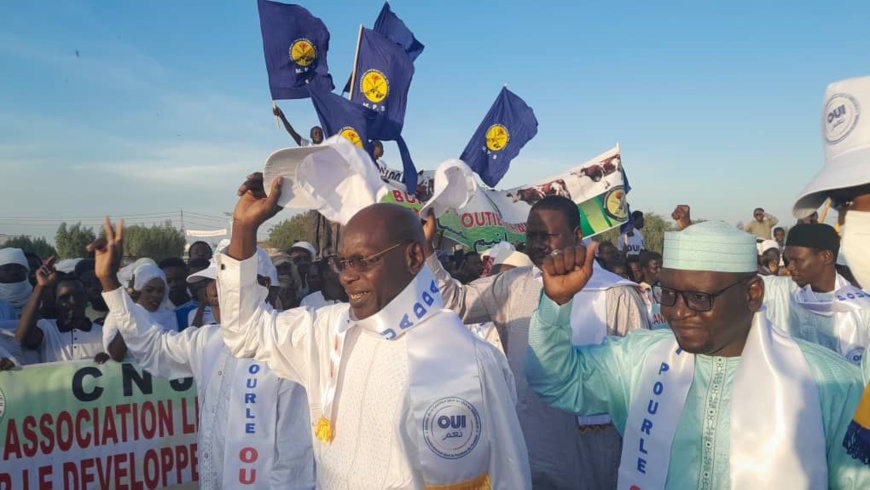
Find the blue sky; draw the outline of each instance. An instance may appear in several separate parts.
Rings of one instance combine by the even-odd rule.
[[[633,208],[668,214],[675,204],[692,203],[694,216],[733,222],[750,220],[753,207],[763,206],[789,224],[792,201],[823,163],[819,116],[826,84],[838,79],[869,74],[869,2],[811,2],[787,1],[675,2],[624,1],[620,2],[420,1],[396,0],[390,4],[427,47],[416,63],[404,133],[419,169],[434,169],[442,160],[458,156],[504,82],[536,111],[540,132],[523,150],[499,187],[507,188],[555,175],[620,143],[634,190],[629,197]],[[94,222],[100,215],[127,216],[131,222],[151,222],[184,209],[188,228],[216,227],[235,202],[234,190],[246,173],[260,169],[271,151],[294,144],[272,118],[255,0],[134,2],[57,0],[52,2],[4,2],[0,16],[0,233],[44,235],[52,239],[59,220]],[[331,31],[329,66],[338,86],[349,75],[359,23],[371,26],[382,4],[377,0],[303,2]],[[304,133],[317,121],[309,100],[280,102],[292,123]],[[399,167],[398,149],[388,142],[385,159]]]

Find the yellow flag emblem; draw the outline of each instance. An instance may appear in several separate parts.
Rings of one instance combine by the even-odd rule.
[[[341,136],[345,138],[353,144],[358,147],[363,148],[363,143],[357,131],[353,128],[348,126],[341,129],[339,133]]]
[[[491,151],[500,151],[507,145],[510,138],[509,132],[506,127],[500,124],[494,124],[487,130],[485,135],[486,141],[486,147]]]
[[[389,95],[389,82],[382,72],[375,70],[368,70],[362,75],[360,89],[366,99],[373,103],[380,103]]]
[[[289,50],[290,57],[293,62],[302,67],[305,67],[311,64],[316,58],[316,50],[313,44],[305,38],[294,41]]]

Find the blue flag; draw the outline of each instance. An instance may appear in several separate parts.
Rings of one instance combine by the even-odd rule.
[[[401,136],[403,126],[409,88],[414,74],[414,66],[410,57],[401,46],[380,34],[368,29],[362,29],[354,74],[354,85],[351,92],[351,100],[374,111],[376,115],[368,131],[369,137],[384,140],[395,140],[399,146],[404,172],[403,181],[409,193],[413,194],[416,190],[417,172],[410,155],[410,151]]]
[[[413,33],[395,13],[393,13],[388,2],[385,3],[374,24],[373,30],[381,34],[387,38],[402,46],[413,62],[424,51],[424,45],[417,40]]]
[[[303,7],[266,0],[258,0],[258,6],[265,59],[272,99],[297,99],[309,97],[307,85],[312,85],[319,89],[331,91],[334,87],[327,63],[330,34],[322,21]]]
[[[424,51],[424,45],[417,40],[413,33],[395,13],[393,13],[388,2],[385,3],[375,22],[373,30],[396,43],[402,46],[413,62]],[[350,92],[350,80],[348,80],[343,90],[346,94]]]
[[[371,156],[372,152],[368,133],[369,128],[376,115],[372,110],[350,101],[331,92],[310,88],[310,96],[326,138],[338,134],[344,137],[357,146],[366,150]]]
[[[414,67],[410,58],[401,46],[371,30],[364,28],[361,36],[351,96],[351,100],[375,111],[378,115],[377,120],[369,133],[372,137],[387,140],[396,140],[402,130],[409,88],[414,74]]]
[[[488,186],[494,187],[506,173],[513,158],[517,156],[521,148],[536,135],[538,124],[533,111],[522,99],[511,92],[505,86],[459,158],[475,171]]]

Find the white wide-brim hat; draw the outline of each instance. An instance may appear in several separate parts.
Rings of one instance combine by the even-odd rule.
[[[793,208],[793,215],[799,219],[805,217],[817,210],[833,190],[857,186],[870,182],[870,77],[848,79],[832,83],[827,88],[822,116],[822,130],[825,149],[825,165],[800,194]]]

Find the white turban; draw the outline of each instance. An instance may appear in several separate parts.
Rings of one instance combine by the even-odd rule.
[[[22,266],[30,270],[28,261],[22,249],[16,248],[4,248],[0,250],[0,265],[17,264]]]

